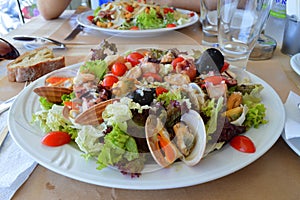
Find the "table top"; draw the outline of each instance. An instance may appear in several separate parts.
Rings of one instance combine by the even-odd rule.
[[[273,147],[257,160],[244,168],[232,174],[206,183],[188,187],[164,190],[129,190],[104,187],[90,184],[71,179],[58,174],[38,165],[28,179],[16,193],[12,199],[80,199],[86,198],[91,199],[145,199],[143,200],[153,199],[153,192],[162,199],[231,199],[298,199],[300,195],[300,159],[280,137]],[[289,62],[290,58],[280,52],[280,47],[277,48],[272,59],[260,61],[249,61],[247,70],[263,79],[274,88],[284,103],[290,90],[300,95],[300,78],[290,67]],[[73,11],[66,11],[59,19],[46,21],[40,17],[35,18],[21,27],[9,33],[5,38],[14,44],[21,52],[26,51],[21,43],[13,41],[12,37],[16,35],[22,35],[49,36],[54,39],[61,40],[66,36],[76,24],[74,20],[74,16]],[[67,65],[73,64],[83,61],[90,49],[109,36],[98,32],[96,33],[92,32],[80,33],[77,38],[67,44],[68,49],[56,53],[65,56]],[[5,100],[19,92],[23,88],[23,83],[12,83],[7,81],[5,66],[8,61],[1,61],[0,66],[0,101]],[[199,22],[194,25],[186,28],[179,31],[201,43],[201,27]]]

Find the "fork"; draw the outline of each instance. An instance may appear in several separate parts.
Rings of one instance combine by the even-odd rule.
[[[18,95],[15,96],[9,99],[3,103],[0,104],[0,115],[7,110],[8,110]],[[8,126],[6,125],[3,129],[0,134],[0,148],[3,143],[8,133],[9,133]],[[27,81],[24,86],[22,90],[22,91],[28,86],[30,82],[28,81]]]

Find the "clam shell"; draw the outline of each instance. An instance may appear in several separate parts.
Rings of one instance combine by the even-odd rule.
[[[197,112],[193,110],[189,110],[189,112],[184,114],[181,119],[181,121],[185,122],[193,133],[195,134],[195,144],[191,153],[186,157],[182,157],[181,159],[186,165],[190,166],[194,166],[199,163],[203,156],[205,151],[206,145],[206,132],[205,125],[201,117]]]
[[[186,158],[181,154],[175,144],[171,141],[164,147],[168,146],[169,150],[172,150],[176,158],[175,160],[170,160],[166,159],[165,154],[162,153],[162,150],[158,144],[158,132],[164,129],[162,122],[154,115],[149,115],[146,122],[145,126],[146,138],[149,149],[155,161],[162,167],[166,167],[173,163],[179,157],[185,164],[189,166],[193,166],[199,163],[203,156],[205,151],[206,145],[206,135],[205,126],[203,121],[200,115],[194,110],[190,110],[189,112],[184,114],[181,119],[189,128],[195,136],[195,143],[193,148],[190,154]],[[169,136],[165,136],[165,138],[169,138]]]
[[[60,87],[47,86],[44,86],[36,88],[33,91],[40,96],[45,97],[49,102],[57,104],[62,103],[61,95],[62,96],[64,94],[70,94],[72,91],[72,89]]]
[[[172,164],[175,160],[181,156],[177,148],[170,140],[169,135],[165,129],[160,119],[155,115],[149,115],[146,121],[145,127],[146,137],[147,143],[150,151],[153,158],[156,162],[158,164],[162,167],[166,167]],[[158,133],[168,140],[168,144],[163,147],[164,149],[160,149],[159,142]],[[174,155],[173,159],[168,159],[168,156],[166,156],[166,152],[162,154],[162,150],[165,151],[166,148],[168,148],[168,152],[172,151]]]
[[[111,99],[106,101],[105,101],[95,105],[86,110],[80,114],[75,118],[75,123],[77,123],[83,125],[98,125],[102,123],[103,122],[102,113],[105,109],[107,105],[111,104],[115,101],[117,101],[117,99]]]

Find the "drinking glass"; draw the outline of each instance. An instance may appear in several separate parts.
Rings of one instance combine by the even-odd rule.
[[[220,49],[224,55],[226,60],[231,64],[246,70],[246,67],[250,53],[254,47],[269,14],[272,3],[272,0],[219,0],[218,13],[219,11],[218,26],[218,40]]]
[[[217,46],[218,44],[218,37],[217,39],[218,31],[218,19],[217,4],[218,0],[200,0],[200,18],[199,18],[202,25],[202,44],[208,46]]]

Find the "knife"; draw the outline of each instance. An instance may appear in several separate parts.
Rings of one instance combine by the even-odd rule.
[[[64,49],[66,48],[65,44],[62,43],[53,39],[46,37],[30,36],[14,36],[13,38],[14,40],[30,42],[31,41],[37,41],[39,40],[45,42],[43,41],[49,42],[55,45],[54,49]]]
[[[68,41],[69,41],[75,38],[77,34],[83,30],[84,28],[85,27],[79,24],[72,30],[72,32],[63,40]]]

